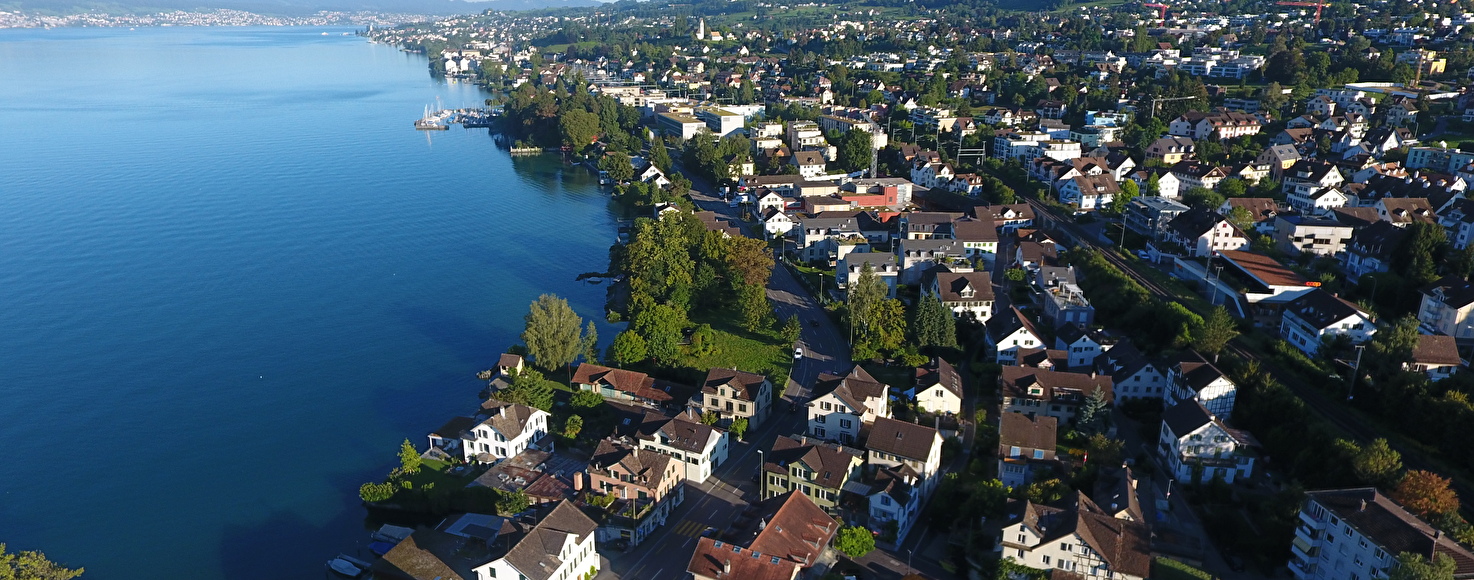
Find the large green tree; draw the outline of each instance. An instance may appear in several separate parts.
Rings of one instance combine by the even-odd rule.
[[[649,357],[646,341],[639,333],[631,330],[626,330],[619,333],[612,342],[607,353],[607,358],[616,364],[622,366],[627,366],[644,360]]]
[[[684,311],[671,304],[657,304],[641,311],[636,317],[631,328],[642,337],[647,347],[648,355],[660,362],[669,364],[679,356],[679,343],[682,331],[688,322]]]
[[[1423,555],[1414,553],[1404,552],[1397,556],[1398,564],[1387,571],[1389,580],[1453,580],[1456,564],[1452,558],[1445,554],[1438,553],[1435,560],[1431,560]]]
[[[546,411],[551,411],[553,405],[555,387],[553,382],[545,378],[543,374],[532,368],[525,368],[519,371],[512,371],[510,385],[494,393],[491,397],[505,402],[525,405]]]
[[[924,293],[917,302],[912,326],[916,341],[920,346],[942,347],[949,348],[957,346],[955,324],[952,313],[935,294]]]
[[[552,370],[572,363],[580,353],[582,344],[579,333],[582,320],[571,308],[566,300],[551,294],[544,294],[531,304],[529,311],[525,318],[525,327],[522,338],[535,363],[545,369]]]
[[[1400,258],[1393,261],[1393,268],[1414,284],[1420,286],[1430,283],[1438,278],[1437,267],[1441,260],[1446,238],[1443,228],[1436,223],[1417,221],[1406,227],[1407,232],[1396,254]]]
[[[559,126],[563,144],[578,149],[588,146],[598,137],[600,126],[600,118],[593,113],[580,109],[569,109],[560,112]]]
[[[870,530],[859,526],[845,526],[840,529],[836,535],[834,545],[836,549],[852,559],[860,558],[875,550],[875,540]]]
[[[1202,324],[1194,328],[1192,334],[1192,347],[1199,351],[1212,354],[1216,360],[1218,353],[1239,334],[1236,324],[1232,317],[1223,306],[1218,306],[1212,310]]]
[[[1358,480],[1365,484],[1374,485],[1385,489],[1396,483],[1402,469],[1400,454],[1395,450],[1391,449],[1386,439],[1378,438],[1365,447],[1359,447],[1352,460],[1352,467]]]
[[[8,552],[5,544],[0,543],[0,580],[68,580],[82,575],[83,569],[69,569],[47,559],[40,551],[24,551],[13,553]]]
[[[608,177],[618,183],[626,182],[632,179],[634,175],[634,171],[629,157],[623,153],[619,152],[612,152],[607,154],[599,160],[598,167],[608,175]]]
[[[873,137],[866,131],[855,129],[848,130],[840,137],[837,149],[838,164],[841,169],[847,172],[853,172],[868,168],[871,163]]]
[[[669,172],[672,165],[672,161],[663,139],[656,135],[650,145],[649,162],[663,172]]]

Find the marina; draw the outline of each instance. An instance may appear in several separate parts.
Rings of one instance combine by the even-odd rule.
[[[501,115],[501,108],[467,108],[430,110],[427,105],[423,117],[415,121],[414,125],[417,130],[448,130],[451,124],[458,124],[466,128],[486,128],[491,127],[497,117]]]

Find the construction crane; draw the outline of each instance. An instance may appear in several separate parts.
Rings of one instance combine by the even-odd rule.
[[[1298,1],[1279,1],[1276,5],[1286,6],[1315,7],[1315,14],[1314,25],[1318,28],[1322,13],[1323,8],[1330,6],[1330,3],[1319,1],[1312,2]]]
[[[1145,3],[1141,6],[1148,8],[1154,8],[1158,10],[1162,28],[1165,28],[1165,16],[1166,12],[1169,7],[1168,5],[1157,3]]]

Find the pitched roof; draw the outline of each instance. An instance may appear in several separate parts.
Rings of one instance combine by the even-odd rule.
[[[1242,207],[1250,213],[1256,223],[1273,219],[1279,212],[1278,202],[1272,198],[1244,198],[1229,198],[1225,201],[1230,211],[1234,208]]]
[[[633,397],[662,403],[687,399],[693,394],[694,388],[665,381],[656,380],[645,373],[586,363],[581,363],[576,369],[571,380],[575,385],[584,384],[607,386],[611,389],[629,394]]]
[[[1068,364],[1068,352],[1063,350],[1032,348],[1021,348],[1017,354],[1017,366],[1023,366],[1040,368],[1047,362],[1054,368],[1066,368]]]
[[[1456,308],[1462,308],[1474,302],[1474,285],[1467,280],[1453,276],[1447,276],[1420,289],[1421,293],[1430,296],[1434,295],[1435,291],[1439,291],[1443,294],[1442,303],[1449,307]]]
[[[1020,329],[1024,329],[1031,334],[1042,340],[1042,336],[1035,328],[1032,322],[1028,320],[1016,306],[1010,306],[1010,313],[1000,313],[1000,315],[991,317],[985,325],[990,336],[995,342],[1000,340]]]
[[[1185,239],[1197,239],[1204,235],[1225,219],[1222,215],[1213,210],[1200,207],[1194,207],[1174,217],[1167,225]]]
[[[775,439],[770,453],[765,456],[764,469],[776,473],[788,473],[788,466],[794,463],[801,463],[809,468],[814,474],[811,480],[814,484],[827,488],[836,489],[841,488],[857,458],[858,450],[831,443],[809,439],[803,436],[780,436]]]
[[[766,377],[762,375],[733,369],[717,368],[710,368],[701,390],[705,393],[716,393],[716,389],[721,386],[726,386],[732,388],[739,394],[738,398],[754,402],[758,401],[763,383],[767,381]]]
[[[712,427],[696,421],[689,420],[685,414],[674,417],[667,416],[653,409],[639,405],[630,405],[612,401],[605,401],[616,412],[616,432],[622,435],[633,437],[643,440],[658,440],[663,438],[664,444],[689,452],[700,453],[704,452],[709,441],[718,430]]]
[[[1004,396],[1019,398],[1036,398],[1066,404],[1080,404],[1097,389],[1101,390],[1107,401],[1113,401],[1113,380],[1107,376],[1068,372],[1028,367],[1004,366],[1000,375],[1003,385]],[[1041,394],[1031,394],[1031,389],[1038,389]]]
[[[877,417],[871,428],[870,434],[866,442],[866,449],[920,461],[926,461],[935,445],[940,445],[940,439],[935,428],[884,417]]]
[[[1324,329],[1346,318],[1358,315],[1365,316],[1367,315],[1353,304],[1330,293],[1320,288],[1316,288],[1291,301],[1286,307],[1286,313],[1292,313],[1317,329]]]
[[[753,519],[761,528],[749,544],[749,548],[766,555],[795,562],[804,568],[813,565],[835,536],[839,528],[839,523],[800,491],[792,491],[763,501],[753,506]]]
[[[476,578],[469,561],[456,553],[468,544],[465,538],[433,529],[422,529],[415,531],[384,554],[382,558],[374,562],[370,569],[375,578],[383,578],[389,580],[472,580]]]
[[[811,400],[833,394],[842,402],[853,409],[863,411],[871,400],[885,401],[889,387],[872,376],[859,365],[854,365],[848,374],[841,376],[823,372],[817,377]]]
[[[999,442],[1001,446],[1009,447],[1014,446],[1031,449],[1055,450],[1058,421],[1055,417],[1040,415],[1033,417],[1020,413],[1012,412],[1002,412],[999,418]]]
[[[697,577],[725,580],[791,580],[796,577],[800,567],[797,563],[773,556],[706,537],[701,537],[698,542],[688,566],[687,571]]]
[[[935,276],[940,294],[939,298],[943,303],[954,302],[991,301],[995,298],[991,277],[987,271],[976,271],[963,273],[945,272],[936,272]],[[968,297],[962,296],[962,292],[970,287],[974,294]]]
[[[606,438],[599,441],[590,460],[590,469],[604,471],[613,466],[618,466],[639,484],[655,489],[660,489],[672,457],[668,455],[647,450],[643,455],[636,446],[627,444],[622,441]]]
[[[598,526],[594,521],[584,514],[570,501],[565,500],[560,502],[506,553],[505,560],[519,572],[533,580],[549,580],[563,563],[558,557],[566,537],[572,536],[575,544],[581,543],[586,537],[594,533]]]
[[[960,375],[950,363],[939,357],[935,357],[932,361],[922,367],[918,367],[915,372],[915,391],[919,392],[936,385],[941,386],[961,399],[965,399]]]
[[[1184,386],[1195,392],[1198,392],[1226,375],[1214,365],[1208,361],[1195,351],[1189,351],[1182,354],[1176,365],[1177,372],[1181,375]]]
[[[1253,252],[1237,250],[1219,250],[1218,255],[1236,266],[1241,270],[1257,279],[1261,283],[1274,286],[1304,286],[1307,279],[1272,258]]]
[[[1044,538],[1041,544],[1050,544],[1059,539],[1075,534],[1104,559],[1111,570],[1138,577],[1149,577],[1151,565],[1150,532],[1146,524],[1114,518],[1091,501],[1082,493],[1077,492],[1061,501],[1061,506],[1045,506],[1026,502],[1023,511],[1024,523]]]
[[[514,439],[520,436],[531,418],[537,413],[542,411],[525,405],[513,403],[507,403],[493,398],[485,401],[482,405],[483,413],[477,418],[485,417],[476,425],[488,425],[509,439]]]
[[[1474,554],[1414,515],[1374,488],[1346,489],[1307,492],[1308,499],[1322,506],[1370,539],[1390,555],[1408,552],[1431,558],[1435,553],[1451,556],[1455,563],[1454,578],[1474,577]]]
[[[1461,360],[1454,337],[1443,335],[1420,334],[1416,345],[1411,354],[1411,362],[1424,364],[1439,365],[1461,365],[1463,361]]]
[[[1162,420],[1172,433],[1178,437],[1182,437],[1218,420],[1196,399],[1186,399],[1166,409],[1162,415]]]
[[[1398,248],[1408,231],[1387,221],[1378,221],[1354,232],[1348,243],[1348,250],[1358,254],[1383,258],[1391,258],[1394,250]]]

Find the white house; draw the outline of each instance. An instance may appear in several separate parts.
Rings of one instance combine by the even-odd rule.
[[[1376,330],[1374,322],[1369,315],[1351,303],[1339,298],[1324,290],[1317,288],[1304,294],[1287,304],[1284,310],[1280,332],[1282,338],[1307,354],[1314,356],[1324,340],[1334,336],[1347,336],[1355,345],[1369,341]]]
[[[460,435],[463,459],[468,462],[493,463],[501,459],[512,457],[531,447],[551,446],[551,441],[543,442],[548,433],[549,413],[526,405],[507,403],[492,399],[483,403],[482,412],[474,417],[470,427]]]
[[[1120,193],[1120,187],[1110,174],[1100,175],[1076,176],[1066,181],[1059,186],[1059,199],[1061,203],[1070,204],[1076,204],[1080,210],[1090,210],[1101,209],[1110,204],[1116,195]]]
[[[1035,471],[1048,469],[1057,466],[1056,436],[1058,427],[1058,418],[1042,415],[1032,416],[1014,412],[1004,412],[999,415],[998,476],[1005,488],[1016,488],[1024,486],[1034,480]]]
[[[952,365],[940,357],[936,357],[929,363],[916,369],[915,385],[905,393],[920,408],[932,413],[961,414],[964,392],[960,375]]]
[[[1098,356],[1114,345],[1115,341],[1097,332],[1078,324],[1068,324],[1059,329],[1055,339],[1054,348],[1067,353],[1067,366],[1071,369],[1080,369],[1090,367]]]
[[[683,413],[675,417],[669,417],[648,407],[611,401],[606,401],[616,412],[616,433],[638,440],[639,448],[669,455],[683,463],[685,478],[697,484],[705,482],[711,475],[714,469],[726,461],[729,451],[728,437],[725,431],[699,422],[699,418],[689,413]]]
[[[1237,479],[1251,477],[1255,457],[1251,453],[1253,441],[1243,432],[1231,429],[1196,400],[1188,400],[1167,408],[1163,413],[1158,446],[1168,470],[1173,478],[1184,483],[1205,483],[1219,477],[1226,483],[1232,483]]]
[[[836,272],[836,283],[842,288],[848,288],[850,284],[858,281],[863,272],[864,267],[868,264],[876,276],[887,285],[888,296],[894,298],[901,270],[895,254],[887,253],[853,252],[845,255],[840,259]]]
[[[1443,335],[1420,334],[1418,342],[1413,351],[1409,361],[1403,363],[1404,370],[1425,373],[1435,382],[1452,376],[1463,364],[1454,337]]]
[[[807,404],[808,427],[807,434],[814,438],[837,442],[848,445],[856,442],[863,426],[872,423],[879,417],[889,417],[889,386],[875,379],[857,364],[844,376],[822,373],[818,377],[813,389],[813,396]]]
[[[1291,545],[1290,571],[1297,580],[1341,580],[1351,578],[1379,579],[1388,577],[1389,570],[1398,565],[1397,556],[1403,552],[1413,552],[1434,558],[1449,557],[1460,571],[1474,569],[1474,554],[1446,534],[1432,527],[1374,488],[1310,491],[1297,519],[1295,535]],[[1455,572],[1454,578],[1467,578],[1467,573]]]
[[[989,346],[996,350],[995,363],[1002,365],[1012,365],[1017,363],[1017,351],[1022,348],[1043,348],[1044,343],[1041,335],[1034,326],[1015,306],[1008,311],[1003,312],[989,320],[986,326],[987,331],[986,340]]]
[[[865,444],[868,464],[874,466],[905,467],[921,476],[920,487],[925,495],[929,495],[939,480],[942,440],[940,433],[931,427],[885,417],[876,417]]]
[[[1448,276],[1420,289],[1422,296],[1418,316],[1422,327],[1431,333],[1443,334],[1459,339],[1474,338],[1474,284],[1461,278]]]
[[[1135,399],[1162,399],[1166,396],[1167,374],[1159,364],[1146,356],[1129,341],[1124,341],[1097,356],[1094,362],[1096,372],[1112,378],[1116,397],[1123,401]]]
[[[1098,506],[1082,493],[1077,491],[1062,502],[1063,506],[1035,504],[1026,500],[1011,500],[1007,521],[999,537],[999,544],[995,550],[1001,558],[1033,569],[1049,571],[1057,570],[1078,578],[1106,578],[1114,580],[1144,580],[1151,575],[1152,564],[1151,533],[1147,524],[1114,517]]]
[[[992,317],[995,297],[993,286],[989,273],[985,271],[963,272],[933,271],[924,276],[922,290],[938,297],[958,318],[969,317],[979,322],[986,322]]]
[[[793,219],[785,213],[779,209],[773,209],[769,208],[763,215],[761,219],[766,234],[769,239],[783,237],[789,234],[792,230],[795,223]]]
[[[1184,246],[1189,257],[1208,257],[1223,250],[1244,250],[1249,248],[1249,242],[1243,231],[1223,216],[1215,211],[1199,207],[1194,207],[1172,219],[1167,225],[1166,238]]]
[[[597,524],[566,499],[559,503],[532,525],[521,519],[507,519],[481,514],[468,514],[447,520],[435,529],[416,530],[375,561],[369,571],[371,576],[381,578],[454,578],[477,579],[569,580],[593,576],[600,570],[600,559],[595,543]]]
[[[1190,400],[1195,400],[1202,404],[1210,413],[1222,417],[1230,417],[1236,401],[1236,385],[1223,373],[1212,364],[1203,359],[1195,353],[1190,352],[1175,364],[1168,368],[1167,377],[1168,390],[1165,403],[1167,407],[1182,404]]]
[[[924,497],[923,482],[914,471],[883,466],[877,470],[867,495],[869,514],[869,529],[880,534],[876,541],[893,546],[905,539],[921,515],[920,507]]]

